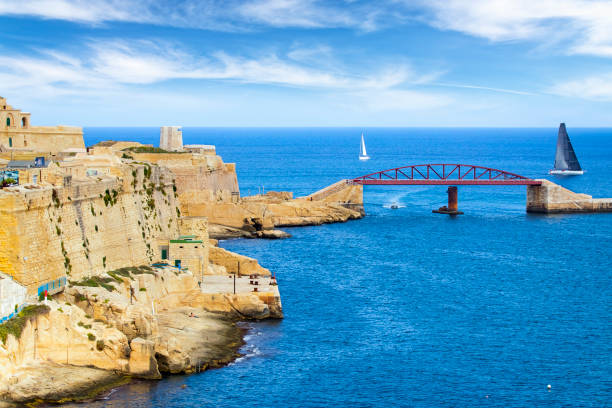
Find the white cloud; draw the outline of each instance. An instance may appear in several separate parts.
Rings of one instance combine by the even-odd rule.
[[[303,64],[295,59],[296,55],[307,55],[308,51],[292,50],[289,55],[267,54],[250,57],[232,55],[221,51],[205,56],[199,56],[167,43],[156,41],[134,41],[129,44],[119,41],[98,42],[90,42],[87,52],[79,53],[84,57],[78,58],[55,51],[41,51],[38,57],[11,54],[0,56],[0,74],[4,77],[5,89],[16,89],[44,87],[53,87],[62,93],[77,93],[87,90],[102,90],[124,86],[153,84],[176,79],[227,81],[242,83],[275,85],[279,86],[316,89],[324,91],[387,90],[399,87],[425,83],[435,78],[435,74],[417,74],[407,62],[383,66],[379,69],[371,71],[362,66],[348,69],[339,65],[331,70],[311,64]],[[328,54],[332,49],[325,49]]]
[[[339,27],[350,27],[365,31],[374,30],[383,19],[385,8],[365,2],[356,2],[345,7],[320,0],[197,0],[176,2],[160,0],[21,0],[17,6],[13,0],[0,0],[0,15],[23,16],[32,16],[45,19],[57,19],[90,24],[100,24],[113,21],[142,23],[230,31],[240,31],[249,30],[260,25],[278,27],[322,28]]]
[[[429,11],[425,17],[426,21],[439,29],[453,30],[495,41],[531,40],[546,43],[553,43],[564,48],[567,54],[585,54],[612,57],[612,2],[604,0],[434,0],[422,1],[423,6]]]
[[[563,96],[598,101],[612,102],[612,72],[580,79],[573,80],[557,84],[549,89],[550,93]]]
[[[98,23],[108,21],[131,21],[142,22],[147,20],[149,14],[146,7],[140,6],[135,1],[128,0],[23,0],[17,3],[10,0],[0,0],[0,15],[26,15],[49,19],[57,19],[77,22],[94,23]]]

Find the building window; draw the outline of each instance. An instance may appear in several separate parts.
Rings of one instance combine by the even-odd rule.
[[[9,137],[9,147],[12,147],[12,139],[13,138]],[[9,121],[9,119],[6,120]]]
[[[9,127],[10,127],[11,123],[10,117],[7,117],[6,122],[6,126]]]
[[[168,258],[168,250],[166,249],[162,249],[161,252],[161,259],[163,260],[167,260]]]
[[[28,118],[24,117],[22,119],[22,127],[25,128],[28,126],[27,119]]]

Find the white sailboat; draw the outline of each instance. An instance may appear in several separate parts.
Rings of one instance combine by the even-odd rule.
[[[361,138],[361,142],[360,149],[359,160],[366,161],[364,160],[369,160],[370,158],[367,154],[364,138],[363,132],[362,131]]]

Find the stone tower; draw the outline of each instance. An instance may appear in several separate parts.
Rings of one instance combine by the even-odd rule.
[[[183,151],[182,130],[180,126],[162,126],[160,133],[160,148],[169,151]]]

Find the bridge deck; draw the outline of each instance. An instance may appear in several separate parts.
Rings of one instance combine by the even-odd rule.
[[[468,179],[408,179],[388,180],[356,179],[351,181],[352,183],[364,185],[542,185],[541,181],[531,179],[523,180],[490,180]]]

